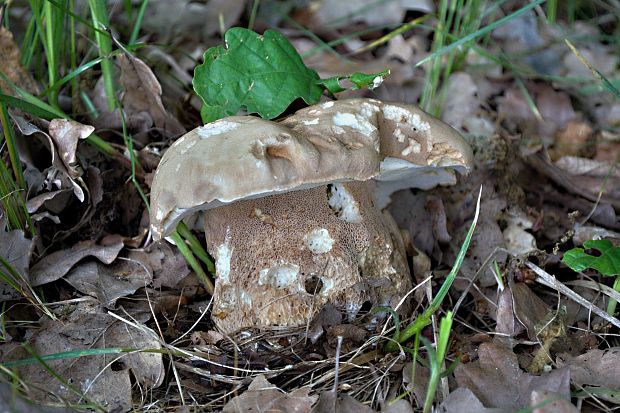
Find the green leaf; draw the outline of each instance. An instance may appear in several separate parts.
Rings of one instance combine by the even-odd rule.
[[[587,268],[591,268],[596,270],[605,276],[613,276],[620,275],[620,247],[614,247],[610,240],[589,240],[584,243],[584,247],[588,249],[597,249],[601,254],[600,256],[594,256],[586,253],[583,248],[574,248],[566,252],[561,260],[572,269],[577,272],[582,271]]]
[[[314,104],[318,102],[323,91],[317,82],[320,78],[315,71],[306,67],[301,57],[287,39],[278,32],[269,29],[262,36],[250,30],[238,27],[229,29],[225,35],[226,47],[219,46],[208,49],[204,55],[204,63],[195,68],[193,83],[194,89],[205,104],[201,112],[205,122],[236,114],[241,107],[245,107],[249,113],[257,113],[263,118],[272,119],[284,112],[295,99],[301,98],[308,104]]]
[[[321,79],[319,82],[322,86],[332,94],[338,93],[347,89],[341,85],[341,81],[348,81],[353,85],[349,88],[353,90],[361,89],[366,87],[371,90],[375,89],[377,87],[383,82],[384,78],[390,74],[390,70],[388,69],[382,72],[367,74],[358,72],[348,75],[343,75],[335,76],[325,79]]]

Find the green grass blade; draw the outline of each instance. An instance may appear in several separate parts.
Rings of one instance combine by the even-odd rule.
[[[430,323],[432,315],[439,309],[444,299],[452,285],[459,271],[470,243],[479,217],[481,196],[482,192],[481,186],[478,197],[474,219],[470,227],[451,270],[442,286],[430,304],[421,315],[418,316],[415,321],[404,329],[401,333],[397,341],[401,343],[407,340],[419,332]],[[398,346],[396,342],[392,341],[385,346],[385,352],[391,352],[397,350]]]
[[[206,288],[209,294],[213,295],[214,287],[213,283],[209,277],[204,271],[183,238],[175,228],[175,231],[170,234],[170,238],[172,239],[179,250]]]
[[[534,8],[545,2],[547,0],[534,0],[533,2],[510,14],[474,32],[469,34],[442,48],[433,53],[416,63],[415,68],[429,61],[437,58],[455,49],[460,46],[489,33],[496,28]]]
[[[423,411],[425,413],[431,412],[438,385],[441,378],[446,355],[448,347],[452,324],[452,312],[449,311],[441,320],[439,330],[439,337],[436,346],[436,350],[433,350],[432,345],[427,346],[427,349],[431,363],[430,374]]]
[[[109,58],[112,51],[112,42],[110,36],[102,34],[101,30],[106,31],[109,24],[107,13],[105,0],[89,0],[91,16],[94,26],[100,30],[95,31],[95,40],[99,49],[99,56],[103,58],[101,62],[101,67],[108,106],[108,109],[111,113],[115,108],[115,94],[113,65]]]
[[[129,45],[132,45],[136,43],[143,20],[145,12],[149,2],[148,0],[143,0],[140,6],[134,25],[129,41]]]
[[[186,240],[193,254],[197,256],[207,267],[207,270],[212,274],[216,274],[216,269],[212,259],[204,249],[200,241],[196,238],[183,221],[181,221],[177,226],[177,230],[182,237]]]

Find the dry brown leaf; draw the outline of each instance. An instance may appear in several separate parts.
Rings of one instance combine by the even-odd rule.
[[[0,62],[2,62],[0,70],[10,81],[19,87],[35,95],[40,94],[40,88],[27,70],[21,64],[21,58],[19,46],[15,42],[12,33],[3,26],[0,26]],[[11,95],[15,95],[13,88],[8,85],[4,80],[0,78],[0,91],[5,94]]]
[[[462,387],[460,387],[448,395],[448,397],[438,406],[437,411],[439,413],[511,413],[515,410],[510,409],[490,408],[486,408],[482,403],[470,389]]]
[[[153,272],[153,287],[158,288],[164,287],[173,288],[178,287],[179,282],[185,278],[190,272],[186,261],[178,249],[172,248],[170,243],[152,243],[145,249],[132,250],[131,253],[132,258],[142,263]]]
[[[528,89],[530,95],[533,99],[542,119],[537,118],[522,91],[515,86],[506,90],[503,97],[498,99],[498,116],[502,119],[511,120],[520,126],[524,135],[530,134],[537,136],[549,138],[553,137],[558,130],[565,128],[568,122],[575,119],[576,115],[569,96],[566,92],[555,90],[546,84],[533,84]]]
[[[41,140],[47,144],[51,157],[51,166],[44,171],[45,177],[44,187],[49,191],[55,189],[71,189],[80,202],[84,202],[85,196],[84,191],[80,185],[79,181],[74,179],[60,157],[58,149],[54,141],[49,134],[43,131],[35,125],[29,122],[21,116],[12,115],[12,118],[20,131],[23,135],[28,136],[33,135],[46,138]]]
[[[92,240],[83,241],[66,250],[60,250],[46,256],[31,268],[30,276],[32,285],[36,286],[55,281],[66,275],[73,266],[81,260],[90,256],[95,257],[105,264],[110,264],[115,260],[118,254],[123,247],[123,242],[121,236],[113,236],[106,245],[98,245]]]
[[[255,412],[259,413],[276,412],[310,412],[312,404],[316,401],[316,396],[309,396],[309,388],[301,388],[289,393],[285,393],[267,381],[264,375],[258,375],[252,382],[246,391],[230,400],[224,407],[222,413]]]
[[[415,10],[427,13],[434,11],[434,6],[432,1],[426,0],[392,0],[384,1],[379,3],[375,0],[359,0],[355,2],[350,2],[338,0],[323,0],[316,3],[312,9],[313,13],[309,24],[312,31],[322,33],[349,26],[355,23],[363,23],[369,26],[381,26],[401,23],[407,10]]]
[[[611,392],[598,394],[597,396],[615,403],[620,404],[620,347],[615,347],[604,350],[594,349],[576,357],[565,354],[558,356],[556,361],[559,367],[569,367],[571,374],[571,381],[573,385],[580,387],[592,387],[612,390]]]
[[[166,112],[161,99],[162,89],[157,79],[149,67],[141,60],[132,56],[123,54],[118,56],[118,61],[121,71],[121,81],[124,91],[122,98],[123,108],[129,118],[133,118],[137,115],[146,114],[151,118],[153,124],[157,127],[165,130],[173,136],[177,136],[185,132],[185,130],[176,118],[172,117]]]
[[[549,153],[552,159],[556,160],[564,156],[575,156],[580,155],[588,148],[588,144],[593,136],[593,129],[588,123],[580,121],[569,121],[564,128],[556,133],[553,145],[553,147],[549,149]]]
[[[6,223],[0,214],[0,256],[7,261],[16,272],[24,277],[24,283],[29,281],[28,271],[29,267],[29,263],[34,245],[32,240],[26,238],[23,230],[16,230],[8,231],[6,227]],[[2,280],[0,280],[0,302],[7,300],[16,299],[22,296]],[[4,271],[1,265],[0,269]]]
[[[95,129],[93,126],[82,124],[73,120],[61,119],[54,119],[50,122],[49,129],[49,134],[56,146],[59,155],[66,168],[67,171],[72,178],[76,178],[82,175],[82,171],[78,169],[76,153],[78,141],[85,139],[93,133]]]
[[[65,276],[65,280],[80,292],[96,297],[101,304],[107,308],[112,308],[118,298],[130,295],[138,289],[149,285],[152,281],[153,277],[151,269],[146,265],[130,255],[128,259],[117,260],[108,266],[95,261],[86,262],[75,267]]]
[[[338,394],[334,389],[329,391],[326,391],[320,394],[319,399],[317,403],[312,410],[312,413],[372,413],[375,411],[367,406],[359,402],[347,394]]]
[[[614,134],[607,131],[603,131],[597,135],[596,150],[596,154],[594,158],[597,161],[613,163],[620,159],[620,134]],[[620,123],[620,104],[618,104],[618,113],[619,125]]]
[[[412,391],[415,396],[416,400],[421,407],[423,405],[428,387],[428,383],[430,378],[430,372],[427,368],[418,364],[415,367],[415,376],[412,377],[413,370],[412,369],[412,363],[410,362],[403,367],[403,383],[409,391]]]
[[[608,203],[614,206],[615,208],[620,209],[620,178],[616,176],[620,170],[616,167],[605,166],[595,161],[583,158],[565,157],[572,159],[570,162],[562,162],[558,161],[562,167],[553,164],[545,154],[541,152],[537,152],[524,158],[528,164],[532,166],[537,172],[547,177],[557,184],[574,194],[581,196],[591,201]],[[605,186],[604,190],[599,200],[599,192],[608,173],[612,174]],[[592,162],[598,164],[597,168],[591,169],[588,167]],[[571,172],[576,170],[578,173]]]
[[[37,413],[79,413],[79,411],[68,407],[61,407],[45,406],[34,404],[29,400],[17,394],[12,386],[7,383],[0,382],[0,408],[2,412]]]
[[[482,200],[480,219],[477,226],[476,231],[473,236],[471,246],[467,256],[463,263],[462,270],[463,274],[469,279],[473,279],[479,271],[481,266],[491,255],[495,253],[494,258],[501,266],[507,259],[507,255],[504,251],[496,252],[497,247],[505,248],[503,235],[497,221],[500,216],[500,212],[506,206],[506,202],[504,198],[496,194],[487,192],[486,199]],[[497,282],[491,266],[491,262],[488,262],[486,267],[479,275],[476,283],[483,287],[495,286]]]
[[[410,242],[413,246],[427,255],[431,256],[436,242],[434,237],[430,212],[426,209],[427,199],[428,195],[424,192],[420,192],[414,195],[411,190],[402,190],[391,195],[392,201],[387,208],[400,228],[407,230],[411,238]]]
[[[514,345],[513,338],[524,331],[524,327],[516,318],[514,314],[514,302],[511,288],[504,288],[499,295],[497,303],[495,332],[498,333],[494,338],[495,342],[503,345],[509,348],[513,348]]]
[[[533,220],[524,213],[518,206],[514,205],[502,215],[507,223],[507,227],[503,231],[503,235],[507,250],[512,254],[516,256],[523,255],[536,250],[537,246],[535,237],[530,233],[525,230],[533,228]]]
[[[143,387],[150,388],[159,386],[164,379],[164,372],[161,354],[153,352],[95,355],[47,361],[48,366],[56,373],[74,386],[78,392],[95,401],[104,405],[108,411],[128,411],[132,406],[132,387],[131,374]],[[161,348],[154,332],[146,327],[138,328],[132,327],[101,311],[100,307],[91,303],[81,302],[65,321],[46,321],[28,343],[36,354],[44,355],[70,351],[117,347],[131,349],[157,349]],[[30,384],[31,391],[28,396],[38,402],[55,402],[57,396],[75,403],[80,397],[73,393],[62,383],[53,378],[41,364],[32,364],[19,369],[21,379]]]
[[[534,390],[532,393],[531,402],[532,413],[577,413],[580,411],[563,396],[554,392]]]
[[[518,409],[530,406],[532,391],[537,390],[546,390],[557,393],[570,400],[570,372],[568,368],[554,370],[547,374],[536,376],[523,372],[520,368],[515,354],[507,347],[492,343],[482,343],[478,349],[479,360],[468,364],[460,364],[455,371],[455,376],[459,386],[469,388],[483,404],[486,407],[493,407],[513,409]]]
[[[450,125],[460,130],[464,129],[465,120],[474,117],[478,111],[481,103],[478,94],[478,88],[470,74],[463,72],[453,72],[448,79],[446,95],[450,97],[445,102],[441,118]]]
[[[551,310],[548,305],[541,300],[525,283],[516,283],[509,286],[512,292],[514,305],[514,314],[517,319],[526,329],[528,333],[528,337],[533,341],[537,341],[537,327],[540,327],[540,322],[547,317]]]
[[[197,41],[207,39],[220,31],[220,14],[222,17],[224,28],[228,28],[237,23],[246,5],[246,0],[211,0],[207,3],[188,0],[177,0],[173,2],[166,0],[150,0],[146,11],[143,25],[145,30],[150,33],[159,33],[165,39],[161,42],[169,42],[168,39],[180,37],[190,38]]]
[[[381,409],[381,413],[414,413],[414,409],[409,402],[403,399],[401,399],[391,403],[386,403],[385,407]]]

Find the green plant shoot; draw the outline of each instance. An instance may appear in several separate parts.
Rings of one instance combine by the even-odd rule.
[[[589,254],[582,248],[574,248],[566,252],[561,260],[574,271],[579,272],[589,268],[596,270],[603,276],[610,277],[616,277],[613,286],[614,290],[620,292],[620,247],[615,246],[608,240],[588,240],[582,245],[587,249],[593,249],[600,252],[600,256],[596,256]],[[617,303],[615,299],[610,299],[607,309],[607,312],[612,316],[615,312]]]

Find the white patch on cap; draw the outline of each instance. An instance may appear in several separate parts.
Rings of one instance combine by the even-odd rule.
[[[420,115],[402,107],[387,104],[383,106],[383,113],[385,118],[399,123],[404,121],[410,124],[411,126],[419,131],[426,131],[430,130],[430,124],[427,122],[422,120]]]
[[[331,189],[329,194],[328,203],[330,207],[335,213],[338,218],[346,222],[355,223],[359,223],[363,221],[359,211],[359,205],[350,192],[348,192],[342,184],[336,183],[331,186]]]
[[[156,214],[156,220],[161,221],[164,216],[164,211],[160,208],[158,208]]]
[[[321,108],[326,109],[330,108],[334,106],[334,101],[328,101],[330,102],[326,102],[321,105]]]
[[[196,129],[196,133],[203,139],[207,138],[211,136],[222,134],[233,130],[238,128],[239,124],[237,123],[223,120],[219,120],[205,125]]]
[[[398,128],[396,128],[393,133],[397,140],[402,143],[405,141],[405,136],[402,131]]]
[[[316,119],[308,120],[304,120],[303,123],[305,125],[318,125],[319,123],[319,118],[314,118]]]
[[[363,116],[368,119],[374,116],[380,109],[375,103],[377,102],[375,100],[374,103],[364,102],[361,104],[361,108],[360,113]]]
[[[345,113],[337,112],[332,118],[334,126],[339,126],[343,127],[345,126],[350,127],[357,130],[366,136],[370,136],[377,131],[377,128],[371,123],[367,119],[360,115],[349,113]]]
[[[408,141],[408,145],[401,153],[402,156],[407,156],[412,153],[416,154],[421,152],[421,145],[414,139],[409,137]]]
[[[219,281],[223,283],[230,283],[231,257],[232,259],[233,248],[229,247],[230,241],[230,237],[228,233],[225,238],[225,243],[218,246],[216,252],[216,273]]]
[[[307,246],[312,253],[317,254],[321,254],[331,251],[334,241],[331,237],[327,229],[321,228],[319,229],[315,229],[309,232],[304,236],[304,240]]]
[[[299,265],[286,263],[281,263],[270,268],[260,270],[258,285],[270,285],[279,289],[291,286],[293,284],[298,282]]]

